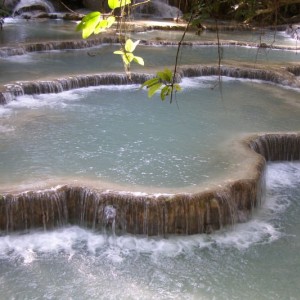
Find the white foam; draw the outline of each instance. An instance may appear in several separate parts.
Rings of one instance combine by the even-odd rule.
[[[219,250],[231,248],[243,251],[255,245],[269,244],[281,238],[284,234],[274,220],[282,214],[289,205],[288,200],[282,200],[282,197],[278,197],[278,192],[280,195],[280,186],[292,186],[300,183],[300,163],[278,163],[269,165],[267,184],[270,191],[265,205],[254,215],[250,221],[243,224],[238,224],[231,228],[226,228],[211,235],[171,236],[167,238],[157,237],[134,236],[130,235],[116,236],[84,229],[75,226],[61,229],[50,232],[35,232],[25,235],[12,235],[0,237],[0,257],[7,259],[21,259],[24,264],[28,264],[35,260],[41,253],[52,254],[62,253],[71,259],[76,254],[95,255],[116,264],[141,254],[146,254],[154,259],[166,257],[177,257],[184,254],[192,254],[202,250],[219,249]]]
[[[211,88],[214,80],[215,80],[215,77],[213,76],[210,76],[206,77],[190,77],[192,78],[185,77],[183,78],[181,83],[179,84],[184,88],[206,88]]]
[[[147,254],[153,256],[153,258],[162,257],[175,257],[187,253],[192,253],[201,249],[208,249],[213,247],[226,248],[232,247],[241,250],[249,248],[252,245],[258,243],[269,243],[279,238],[280,234],[273,226],[267,223],[255,220],[246,224],[238,225],[235,229],[211,235],[202,235],[171,237],[167,239],[159,238],[137,237],[129,235],[116,237],[98,233],[76,227],[65,228],[49,232],[38,232],[25,235],[13,235],[0,237],[0,257],[5,258],[17,258],[23,260],[24,264],[30,263],[35,260],[38,254],[53,254],[62,253],[67,255],[71,260],[74,254],[79,253],[86,252],[93,255],[101,255],[102,257],[115,263],[119,263],[127,258],[141,254]]]
[[[207,76],[189,77],[185,77],[183,78],[181,83],[179,84],[184,88],[197,88],[195,89],[202,88],[213,88],[218,80],[219,82],[219,77],[214,75],[212,76]],[[221,76],[221,81],[224,82],[231,82],[235,81],[246,82],[265,83],[267,83],[265,81],[253,79],[241,78],[236,78],[225,76]]]
[[[66,107],[68,102],[71,102],[81,100],[83,96],[79,94],[72,91],[69,91],[57,94],[53,94],[31,95],[26,95],[18,96],[16,100],[17,101],[12,101],[7,104],[6,107],[15,109],[20,108],[30,108],[53,107]]]
[[[33,54],[35,53],[25,53],[24,51],[24,54],[20,55],[4,56],[0,58],[2,59],[9,62],[23,64],[33,63],[37,63],[38,60],[39,62],[39,57],[35,55]]]
[[[15,130],[14,127],[6,125],[0,125],[0,133],[9,133],[14,131]],[[0,117],[1,115],[1,110],[0,112]]]
[[[11,111],[11,109],[10,109],[6,106],[4,106],[0,105],[0,118],[3,117],[10,115]]]
[[[122,91],[125,90],[135,90],[139,89],[140,85],[138,84],[127,84],[123,85],[104,85],[94,86],[83,88],[81,88],[73,91],[76,93],[83,93],[95,91],[102,90]]]
[[[294,186],[300,182],[300,164],[299,162],[295,162],[291,163],[286,162],[284,163],[270,163],[266,173],[267,179],[267,184],[269,188],[279,188],[283,186]]]

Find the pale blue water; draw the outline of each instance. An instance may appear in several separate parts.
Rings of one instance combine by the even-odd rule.
[[[0,58],[0,65],[1,71],[0,84],[10,83],[19,80],[38,80],[65,77],[69,75],[108,72],[123,72],[124,70],[122,61],[112,52],[118,49],[118,46],[113,46],[103,45],[95,48],[79,50],[55,51],[28,54],[20,56],[14,56],[6,58]],[[230,46],[222,47],[222,52],[223,64],[234,61],[243,62],[252,62],[254,66],[262,63],[268,66],[273,64],[296,63],[300,63],[300,56],[296,52],[290,51],[251,48]],[[145,68],[135,64],[131,64],[132,71],[150,72],[155,73],[157,68],[172,67],[175,61],[177,47],[159,47],[139,46],[135,54],[144,58],[145,64]],[[182,51],[179,57],[179,65],[189,64],[193,65],[200,64],[217,64],[218,51],[216,46],[192,47],[182,47]]]
[[[55,178],[102,181],[108,184],[135,186],[176,187],[195,186],[206,181],[213,182],[220,178],[227,178],[239,170],[243,161],[233,153],[235,147],[232,143],[238,136],[258,131],[299,131],[299,92],[256,82],[223,79],[222,96],[219,88],[211,89],[217,83],[215,78],[195,78],[183,82],[184,91],[177,96],[177,104],[162,103],[157,96],[148,101],[145,91],[139,91],[135,85],[125,88],[114,87],[77,90],[65,93],[39,96],[24,96],[4,107],[0,107],[0,190],[7,191],[11,187]],[[267,196],[262,208],[258,210],[250,221],[211,235],[197,235],[186,237],[153,238],[126,236],[115,237],[74,227],[48,232],[33,232],[27,235],[0,236],[0,299],[269,299],[299,299],[299,250],[300,244],[299,201],[300,163],[270,164],[267,174]],[[80,51],[56,53],[38,53],[0,60],[1,84],[17,80],[40,79],[63,76],[72,73],[122,69],[122,65],[112,63],[109,47],[100,47],[102,58],[91,59]],[[141,47],[149,68],[173,64],[174,48],[158,47],[152,55],[150,47]],[[181,60],[193,64],[215,61],[215,48],[186,48]],[[255,49],[224,47],[224,58],[254,61],[257,53]],[[299,62],[298,55],[292,52],[270,51],[262,54],[264,63],[291,61]],[[31,25],[17,29],[24,32],[22,41],[33,41],[37,35]]]
[[[66,228],[52,232],[38,232],[27,235],[0,237],[0,286],[2,299],[185,299],[298,299],[300,275],[299,250],[300,245],[299,230],[300,197],[298,192],[300,187],[300,164],[271,164],[267,173],[267,198],[262,208],[255,213],[251,221],[212,235],[197,235],[186,237],[152,238],[127,236],[115,237],[74,227]]]
[[[14,18],[5,18],[4,22],[3,29],[0,33],[0,46],[16,46],[21,44],[19,43],[31,43],[47,41],[66,40],[78,38],[80,39],[81,37],[79,33],[75,32],[76,22],[67,22],[62,20],[58,20],[36,19],[29,20]]]
[[[218,88],[210,89],[217,82],[217,78],[197,78],[183,80],[184,91],[176,96],[178,105],[161,102],[158,95],[151,100],[147,100],[146,91],[140,90],[138,86],[81,89],[59,94],[28,96],[20,97],[3,108],[0,123],[1,134],[0,139],[0,183],[6,185],[23,182],[64,177],[78,179],[100,180],[122,185],[164,188],[173,188],[195,186],[208,181],[212,182],[240,169],[243,158],[236,155],[231,141],[247,133],[271,131],[294,131],[300,129],[299,108],[299,91],[280,88],[272,85],[249,81],[229,80],[223,79],[222,88],[222,97]]]

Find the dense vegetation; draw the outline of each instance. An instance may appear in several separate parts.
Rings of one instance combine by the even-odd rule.
[[[263,24],[286,23],[300,21],[300,0],[266,0],[262,1],[254,0],[219,0],[215,1],[207,0],[194,0],[190,1],[186,0],[170,0],[169,2],[179,8],[186,13],[193,11],[205,11],[208,15],[222,19],[227,19],[245,22],[253,22]]]
[[[300,0],[265,0],[261,1],[255,0],[176,0],[169,0],[169,4],[177,7],[182,10],[184,14],[189,14],[192,12],[207,16],[221,19],[234,20],[242,22],[253,22],[257,24],[275,24],[300,22]],[[60,2],[72,9],[76,9],[81,7],[85,7],[88,3],[92,2],[97,6],[97,10],[105,12],[110,10],[107,0],[62,0],[64,1],[54,0],[53,2],[60,6]],[[12,7],[18,1],[12,0],[0,0],[0,15],[7,15]],[[140,2],[151,2],[146,0],[132,0],[133,5]]]

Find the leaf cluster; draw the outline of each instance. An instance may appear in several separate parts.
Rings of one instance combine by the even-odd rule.
[[[85,39],[94,34],[99,34],[109,28],[115,23],[116,19],[114,15],[114,10],[117,8],[122,8],[121,13],[121,19],[124,15],[124,7],[131,4],[131,0],[108,0],[108,4],[112,11],[108,15],[104,15],[97,11],[86,14],[76,28],[77,31],[82,31],[82,37]],[[174,91],[176,92],[181,90],[180,85],[175,82],[173,73],[168,69],[164,69],[166,70],[157,72],[156,77],[149,80],[144,83],[140,88],[146,87],[148,90],[148,96],[152,97],[156,92],[160,90],[160,95],[162,102],[169,95],[172,103],[172,96]],[[120,55],[124,64],[125,70],[129,75],[130,66],[131,62],[135,62],[141,65],[144,65],[144,61],[142,57],[137,56],[133,53],[140,42],[139,40],[134,42],[128,38],[124,45],[122,42],[120,50],[114,51],[114,54]]]
[[[166,97],[171,95],[175,89],[175,92],[180,91],[181,91],[181,86],[177,83],[174,82],[174,80],[173,73],[168,69],[163,70],[165,71],[161,71],[157,72],[156,77],[153,78],[148,80],[142,84],[141,88],[146,87],[148,90],[148,96],[149,98],[153,96],[154,94],[160,90],[160,96],[162,101],[164,101]]]
[[[142,57],[136,56],[133,53],[133,52],[138,44],[139,44],[140,40],[134,42],[130,39],[127,39],[127,40],[124,47],[117,51],[114,51],[114,55],[115,54],[121,55],[123,61],[126,66],[127,66],[133,61],[141,65],[144,65],[144,61]]]
[[[113,25],[115,21],[115,17],[112,15],[108,16],[107,18],[103,18],[102,14],[101,13],[96,11],[97,12],[92,12],[83,17],[82,21],[77,25],[76,30],[78,31],[82,31],[82,35],[83,39],[87,39],[90,35],[94,34],[98,34],[105,31],[107,29]]]
[[[97,11],[92,12],[86,15],[77,26],[76,29],[78,31],[82,31],[82,36],[85,40],[87,38],[94,33],[94,34],[98,34],[104,31],[109,28],[114,24],[116,19],[113,13],[116,8],[124,7],[125,6],[131,4],[131,0],[108,0],[108,4],[112,11],[107,17],[101,14],[101,12]]]

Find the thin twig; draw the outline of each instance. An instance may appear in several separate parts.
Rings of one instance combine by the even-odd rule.
[[[80,15],[71,9],[65,4],[61,1],[59,2],[69,11],[77,15]]]
[[[134,4],[131,4],[131,8],[135,8],[141,5],[149,3],[151,0],[145,0],[145,1]]]
[[[185,28],[184,32],[178,44],[176,56],[175,61],[174,71],[171,86],[170,102],[171,104],[173,100],[174,86],[175,82],[177,73],[177,69],[178,65],[179,55],[180,49],[182,45],[182,43],[185,37],[186,33],[188,30],[189,26],[192,21],[194,16],[193,13],[192,13]]]

